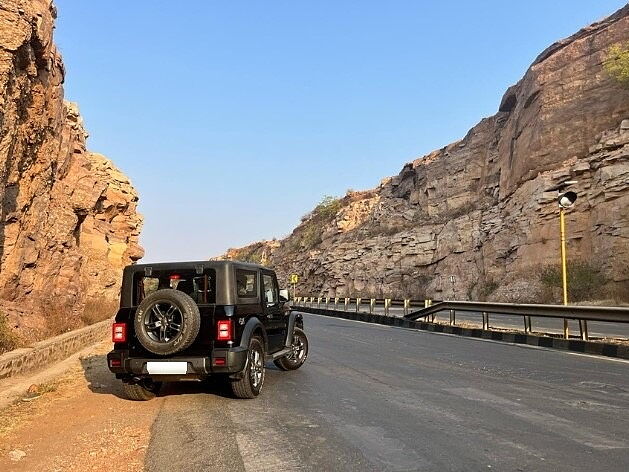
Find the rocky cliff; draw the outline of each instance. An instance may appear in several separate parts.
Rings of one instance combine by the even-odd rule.
[[[86,149],[86,134],[76,105],[63,101],[64,65],[53,41],[53,25],[57,10],[50,0],[1,0],[0,7],[0,304],[2,312],[10,314],[10,322],[27,338],[38,337],[102,317],[104,309],[117,299],[121,267],[143,256],[138,240],[142,219],[136,212],[138,196],[128,179],[107,159]]]
[[[320,204],[286,239],[230,250],[224,257],[260,261],[276,267],[285,278],[291,271],[302,275],[301,293],[347,296],[355,294],[443,298],[485,298],[512,301],[552,301],[553,294],[542,294],[543,284],[552,284],[559,251],[557,192],[548,190],[568,180],[577,180],[578,203],[567,212],[569,256],[582,283],[601,290],[584,294],[580,297],[629,299],[629,123],[622,120],[629,119],[629,90],[605,72],[603,65],[611,45],[629,41],[629,5],[610,16],[549,47],[537,58],[520,81],[506,91],[496,115],[482,120],[462,139],[405,165],[398,176],[385,179],[378,188],[365,192],[353,192],[340,199]]]

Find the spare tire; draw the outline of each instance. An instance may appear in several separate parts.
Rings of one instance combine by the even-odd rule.
[[[172,289],[161,289],[145,297],[137,309],[134,319],[135,334],[140,344],[150,352],[159,355],[170,355],[184,350],[193,343],[199,332],[201,321],[198,307],[192,298],[183,292]]]

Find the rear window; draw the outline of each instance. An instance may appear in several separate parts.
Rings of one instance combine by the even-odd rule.
[[[164,271],[152,271],[151,276],[146,276],[142,274],[136,274],[134,286],[135,286],[135,294],[134,298],[136,307],[145,297],[160,289],[172,289],[179,290],[187,294],[198,304],[212,304],[216,302],[216,278],[214,269],[206,269],[202,275],[193,270],[175,271],[176,270]]]
[[[257,272],[248,270],[240,269],[235,269],[236,282],[237,296],[240,298],[254,298],[258,296],[258,289]]]

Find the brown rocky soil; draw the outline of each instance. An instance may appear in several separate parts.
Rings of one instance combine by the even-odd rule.
[[[159,398],[149,402],[133,402],[122,399],[121,383],[113,378],[107,369],[104,356],[112,345],[107,341],[91,349],[72,370],[58,380],[31,388],[31,393],[0,413],[0,470],[7,472],[25,472],[29,471],[56,472],[110,471],[115,472],[143,470],[145,454],[148,446],[151,427],[163,400]]]
[[[63,84],[65,72],[61,57],[53,41],[53,25],[57,10],[50,0],[3,0],[0,5],[0,161],[0,303],[3,315],[8,313],[10,323],[27,341],[105,318],[111,314],[99,309],[117,298],[122,267],[143,256],[143,252],[137,242],[143,219],[136,212],[138,196],[128,179],[110,160],[85,148],[87,135],[76,105],[64,101]],[[50,310],[50,299],[55,299],[55,310]]]
[[[302,275],[298,293],[329,296],[380,296],[444,299],[491,299],[512,302],[559,302],[540,285],[539,275],[543,265],[557,264],[559,249],[557,192],[549,189],[569,180],[578,180],[576,205],[567,212],[568,251],[571,261],[586,261],[594,272],[603,274],[598,291],[582,294],[584,298],[610,298],[618,302],[629,299],[629,125],[629,95],[629,90],[606,74],[603,67],[609,46],[629,41],[629,4],[613,15],[553,45],[540,54],[519,82],[507,90],[497,113],[474,126],[463,139],[405,165],[399,175],[383,180],[378,188],[365,192],[351,192],[341,199],[341,208],[330,217],[324,210],[314,211],[284,240],[258,243],[229,251],[222,257],[262,262],[276,267],[285,281],[291,272]],[[583,277],[597,278],[586,272]]]

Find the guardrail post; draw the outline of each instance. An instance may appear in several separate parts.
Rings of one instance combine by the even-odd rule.
[[[579,320],[579,324],[581,336],[582,340],[587,341],[589,340],[589,335],[588,331],[587,320]]]
[[[404,314],[405,316],[408,315],[410,304],[410,299],[404,299]]]
[[[350,298],[346,297],[344,301],[344,311],[347,311],[349,304],[349,302]]]
[[[318,297],[317,300],[317,308],[320,309],[321,307],[321,303],[322,297]]]
[[[391,303],[391,299],[389,299],[385,298],[384,303],[384,312],[385,316],[388,316],[389,314],[389,308]]]
[[[336,297],[334,299],[334,309],[337,310],[338,310],[338,303],[339,299],[340,298]]]
[[[569,339],[569,331],[568,320],[569,319],[565,318],[563,320],[563,331],[564,337],[565,339]]]
[[[427,307],[433,306],[432,305],[432,299],[426,299]],[[430,320],[433,324],[435,321],[436,314],[432,314],[430,318]]]
[[[325,309],[328,310],[329,308],[329,301],[330,297],[325,297]]]
[[[529,333],[530,331],[530,317],[525,315],[523,316],[524,324],[524,331],[525,333]]]
[[[489,328],[489,316],[488,312],[482,312],[483,324],[483,330],[488,330]]]
[[[376,301],[376,299],[372,298],[370,299],[369,312],[371,314],[373,314],[374,309]]]
[[[455,325],[455,310],[451,309],[450,312],[450,325],[453,326]]]
[[[360,311],[360,307],[362,299],[363,298],[358,297],[357,299],[356,297],[356,312],[358,312]]]

